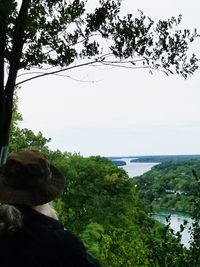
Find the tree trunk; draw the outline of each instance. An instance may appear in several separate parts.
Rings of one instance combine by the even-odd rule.
[[[31,4],[31,0],[23,0],[20,9],[18,16],[15,23],[13,35],[11,57],[10,57],[8,78],[5,86],[4,84],[4,58],[6,42],[5,42],[7,27],[7,18],[9,14],[4,12],[0,12],[0,166],[6,162],[8,152],[9,136],[10,127],[12,118],[13,104],[13,97],[17,73],[19,69],[23,46],[25,41],[24,37],[24,33],[26,26],[26,21],[28,13],[29,8]],[[2,0],[4,1],[3,5],[6,6],[8,0]]]
[[[12,109],[9,109],[9,107],[6,100],[7,100],[5,97],[0,99],[1,103],[0,112],[0,150],[0,166],[5,163],[7,158],[8,152],[9,134],[10,127],[12,116]]]
[[[9,14],[9,13],[8,9],[4,8],[2,8],[7,6],[5,5],[11,3],[4,1],[4,4],[3,2],[1,7],[2,7],[0,14],[0,167],[6,161],[8,149],[7,148],[8,141],[7,143],[6,139],[5,122],[6,118],[5,109],[5,85],[4,87],[5,73],[4,68],[5,68],[4,64],[4,60],[6,45],[6,39],[7,25],[7,21]]]

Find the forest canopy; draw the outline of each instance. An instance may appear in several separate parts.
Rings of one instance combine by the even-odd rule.
[[[199,225],[195,218],[199,218],[199,185],[194,183],[196,190],[196,205],[192,205],[197,215],[194,219],[196,230],[190,235],[196,238],[188,250],[180,242],[181,231],[175,236],[170,233],[170,225],[164,226],[153,219],[150,215],[150,210],[147,203],[141,197],[141,189],[135,187],[135,180],[129,178],[125,171],[112,164],[112,162],[104,157],[96,156],[85,158],[78,154],[50,150],[48,146],[49,138],[45,138],[41,133],[36,134],[28,129],[21,129],[18,125],[18,121],[22,120],[22,116],[17,112],[17,105],[15,105],[15,120],[12,124],[11,148],[13,152],[20,149],[37,149],[45,153],[48,157],[52,164],[56,166],[66,177],[66,186],[63,195],[53,203],[58,213],[60,219],[64,224],[65,228],[73,232],[81,238],[90,253],[100,261],[103,266],[110,267],[119,267],[123,266],[130,267],[167,267],[165,266],[180,267],[199,266],[199,239],[197,234],[199,233]],[[174,169],[167,163],[155,167],[152,171],[153,172],[159,167],[160,173],[162,168],[166,170],[165,164],[167,164],[169,174],[180,167],[180,162],[174,164]],[[191,166],[196,168],[199,164],[198,159],[195,165],[188,162],[188,170]]]

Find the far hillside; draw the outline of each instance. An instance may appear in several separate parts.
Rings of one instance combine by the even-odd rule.
[[[191,212],[191,202],[193,198],[195,188],[195,184],[196,180],[193,174],[193,169],[200,177],[200,158],[193,159],[182,161],[180,159],[163,163],[153,167],[152,170],[134,179],[137,188],[141,198],[145,199],[152,207],[157,208],[164,208],[173,210],[178,211]]]
[[[107,158],[113,162],[116,166],[126,165],[126,162],[122,159],[130,159],[130,162],[135,162],[140,163],[138,162],[145,163],[153,163],[157,162],[161,163],[173,161],[186,161],[194,159],[200,159],[200,155],[198,154],[194,155],[156,155],[138,156],[137,155],[131,156],[125,156],[107,157]]]
[[[131,159],[131,162],[147,162],[151,163],[158,162],[162,163],[166,162],[175,161],[187,161],[193,159],[200,159],[200,155],[159,155],[153,156],[149,155],[151,156],[134,156],[134,159]]]

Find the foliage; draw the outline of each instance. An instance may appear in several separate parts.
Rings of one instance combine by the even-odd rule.
[[[141,197],[145,199],[149,204],[156,208],[165,208],[178,211],[192,212],[191,202],[193,198],[193,190],[196,186],[196,182],[192,174],[192,170],[200,171],[200,159],[194,159],[186,161],[176,161],[166,162],[153,167],[152,170],[139,177],[134,180],[137,186],[138,191]]]
[[[81,235],[81,239],[85,241],[84,242],[87,248],[88,248],[88,252],[90,253],[97,258],[100,257],[101,252],[102,248],[101,245],[103,237],[104,237],[105,240],[104,233],[104,229],[101,224],[95,223],[91,223],[87,225],[85,229],[82,233]]]
[[[19,144],[17,138],[13,138],[13,148],[17,149],[22,143],[27,149],[30,144],[35,144],[36,148],[45,151],[51,162],[66,176],[66,187],[62,196],[53,203],[66,229],[70,230],[77,234],[84,242],[90,254],[97,258],[103,266],[110,267],[119,267],[123,266],[130,267],[199,267],[199,261],[200,249],[199,242],[199,235],[200,231],[199,226],[199,214],[200,192],[198,176],[194,171],[195,176],[198,181],[198,185],[193,187],[193,218],[194,222],[191,231],[191,245],[188,250],[180,243],[180,239],[184,226],[182,226],[179,233],[172,235],[170,228],[170,217],[167,218],[168,223],[165,227],[149,216],[147,206],[140,198],[135,187],[134,180],[128,178],[127,174],[122,169],[115,166],[108,159],[98,156],[94,157],[84,158],[78,154],[62,153],[59,150],[55,151],[50,151],[46,145],[45,138],[42,136],[32,134],[22,136]],[[18,128],[18,121],[14,121],[13,124],[15,136],[19,136],[25,130]],[[197,160],[196,165],[192,161],[187,163],[193,167],[199,165]],[[15,118],[23,119],[20,114],[16,114]],[[181,167],[176,163],[174,167],[176,169]],[[159,169],[166,169],[160,164]],[[45,146],[42,147],[43,140]]]
[[[196,185],[193,189],[192,211],[192,217],[193,221],[192,226],[190,230],[191,231],[190,236],[191,236],[190,243],[190,249],[188,253],[188,266],[194,267],[199,266],[200,266],[200,181],[199,176],[198,176],[196,171],[194,170],[193,169],[193,174],[196,179]]]
[[[175,266],[196,267],[200,266],[200,192],[200,185],[198,173],[200,172],[199,165],[200,161],[196,159],[183,162],[176,162],[164,163],[154,168],[153,170],[139,178],[137,182],[138,188],[141,196],[145,197],[149,203],[155,205],[155,199],[156,201],[156,206],[164,207],[170,209],[174,208],[178,210],[190,211],[192,219],[192,225],[190,228],[190,245],[189,249],[186,249],[182,246],[178,245],[177,241],[180,241],[182,233],[187,223],[187,220],[180,227],[180,232],[174,233],[170,228],[170,216],[166,218],[168,224],[160,232],[158,240],[155,238],[157,234],[153,233],[153,238],[151,239],[154,245],[155,250],[154,257],[157,255],[157,260],[161,255],[161,260],[158,266]],[[166,194],[163,188],[169,188],[170,185],[173,185],[173,190],[182,190],[182,194]],[[175,241],[169,233],[169,229],[177,239]],[[148,198],[150,190],[152,193],[151,198]],[[160,247],[161,240],[164,240],[164,244]],[[173,254],[168,259],[169,253]],[[167,255],[165,255],[165,251],[167,251]]]
[[[27,128],[21,129],[18,126],[17,128],[13,128],[11,132],[10,145],[10,152],[28,148],[29,149],[36,149],[43,152],[47,152],[48,150],[47,143],[49,143],[51,139],[49,139],[45,138],[41,132],[39,132],[36,134],[31,130],[25,129]]]
[[[90,58],[95,57],[95,60],[100,62],[111,63],[106,61],[105,48],[101,40],[106,39],[110,41],[106,49],[108,54],[120,59],[131,59],[132,66],[138,65],[138,56],[143,66],[149,66],[155,69],[159,69],[163,70],[168,74],[175,72],[186,77],[191,74],[197,68],[196,63],[196,58],[193,54],[191,58],[187,59],[188,44],[194,40],[197,36],[196,29],[192,34],[188,29],[180,31],[179,26],[183,17],[172,18],[154,23],[152,19],[146,17],[141,11],[136,19],[130,14],[123,16],[120,15],[120,11],[121,1],[117,0],[113,1],[101,0],[96,5],[92,12],[87,12],[87,5],[86,1],[77,1],[68,2],[65,0],[54,1],[38,0],[29,4],[27,11],[27,18],[25,19],[24,46],[20,62],[19,69],[29,69],[34,66],[43,68],[44,64],[54,66],[66,67],[76,59]],[[16,21],[20,14],[17,7],[17,1],[10,0],[10,8],[8,8],[7,3],[2,3],[3,7],[2,12],[8,12],[5,52],[5,58],[8,63],[11,59],[12,53],[13,33],[16,26]]]
[[[66,174],[67,180],[67,187],[63,196],[58,200],[54,204],[67,229],[71,230],[81,237],[91,254],[99,259],[103,266],[113,267],[126,266],[166,267],[169,266],[175,267],[186,266],[188,251],[180,242],[180,234],[175,237],[171,234],[169,225],[163,226],[148,216],[148,210],[144,202],[139,198],[132,179],[129,179],[121,168],[118,168],[105,158],[97,157],[84,158],[77,154],[73,155],[66,153],[62,153],[58,152],[51,154],[52,163],[61,169]]]
[[[117,166],[125,166],[126,164],[126,162],[121,160],[113,160],[112,163]]]
[[[187,249],[180,243],[181,237],[181,232],[174,234],[171,228],[170,227],[170,215],[167,219],[167,226],[166,224],[163,228],[163,225],[156,221],[154,221],[154,226],[153,228],[149,230],[148,237],[148,241],[147,241],[149,245],[152,250],[152,253],[150,259],[153,263],[152,266],[159,267],[180,267],[182,266],[187,267],[186,263],[187,255]]]
[[[61,215],[66,227],[80,236],[85,242],[89,250],[94,256],[98,257],[105,266],[135,266],[146,266],[148,250],[145,244],[145,236],[142,230],[148,222],[148,218],[145,214],[142,203],[138,198],[133,185],[123,170],[115,166],[109,161],[104,158],[96,157],[84,158],[79,155],[61,154],[59,157],[52,154],[52,162],[63,170],[68,178],[67,187],[64,194],[59,201],[54,203],[57,209],[61,211]],[[66,167],[60,167],[64,163]],[[62,209],[58,208],[62,205]]]

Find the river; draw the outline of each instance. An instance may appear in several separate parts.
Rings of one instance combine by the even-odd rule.
[[[120,158],[119,160],[126,162],[126,165],[122,166],[122,167],[127,173],[131,178],[134,177],[139,176],[145,173],[146,172],[150,171],[152,167],[160,163],[149,163],[131,162],[132,159],[135,159],[133,158]]]
[[[189,247],[189,242],[190,238],[189,227],[191,227],[192,223],[192,221],[189,215],[184,213],[182,213],[166,210],[158,210],[154,216],[157,220],[164,224],[166,224],[166,218],[170,213],[171,215],[171,221],[170,219],[171,224],[171,228],[173,229],[175,233],[180,230],[180,225],[184,223],[185,220],[189,221],[188,222],[182,234],[182,237],[181,242],[185,247]],[[130,162],[130,160],[135,158],[120,158],[119,160],[125,161],[127,165],[122,166],[122,167],[127,173],[131,178],[134,177],[139,176],[151,170],[151,168],[160,163],[147,163],[141,162],[143,163],[135,162]]]
[[[185,245],[184,246],[188,248],[191,245],[189,244],[190,238],[190,231],[189,229],[192,225],[192,220],[189,214],[178,212],[171,211],[164,209],[163,210],[159,210],[155,212],[154,218],[166,225],[167,224],[166,220],[166,216],[171,215],[170,224],[171,229],[173,229],[175,233],[178,231],[180,231],[180,225],[184,223],[184,221],[186,221],[188,222],[183,232],[182,231],[182,236],[181,243]]]

